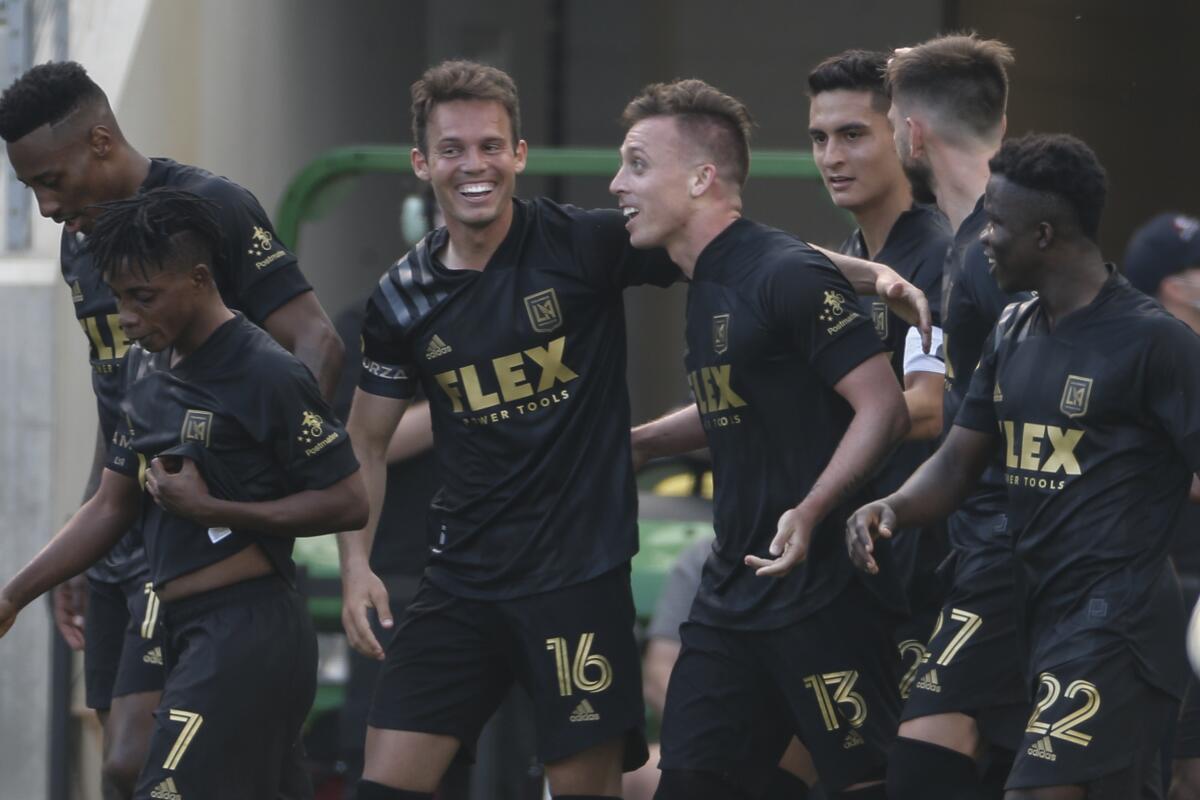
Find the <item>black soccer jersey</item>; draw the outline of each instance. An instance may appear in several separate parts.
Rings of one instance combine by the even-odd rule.
[[[240,314],[220,326],[199,348],[171,368],[169,350],[154,355],[137,346],[130,347],[124,363],[123,420],[117,428],[107,467],[144,482],[144,470],[151,459],[162,454],[183,454],[195,460],[213,495],[234,501],[264,501],[332,485],[359,469],[347,436],[321,396],[315,380],[307,368],[263,331]],[[144,535],[151,579],[158,587],[175,578],[217,562],[255,543],[262,547],[283,576],[290,580],[295,570],[290,557],[294,539],[223,527],[206,528],[165,511],[147,496],[142,504],[141,528]]]
[[[532,202],[515,200],[512,225],[505,239],[482,271],[447,269],[435,256],[448,242],[445,228],[432,232],[384,275],[369,301],[363,332],[362,390],[387,397],[410,398],[419,380],[431,404],[439,476],[443,484],[433,499],[427,521],[432,552],[427,577],[444,590],[464,598],[492,599],[517,597],[580,583],[626,562],[636,551],[636,495],[631,466],[622,288],[639,283],[671,284],[680,274],[663,251],[637,251],[630,247],[622,216],[617,211],[586,211],[540,199]]]
[[[789,234],[740,218],[709,243],[698,257],[688,295],[685,364],[713,457],[716,543],[705,567],[691,618],[709,625],[761,630],[781,627],[809,615],[835,599],[853,575],[843,539],[844,520],[858,503],[851,497],[815,530],[807,559],[784,578],[759,577],[742,561],[748,553],[766,557],[780,516],[803,499],[829,461],[853,416],[851,406],[831,388],[854,368],[883,349],[869,317],[864,314],[849,283],[823,256]]]
[[[997,326],[955,424],[1001,436],[996,447],[1004,462],[1010,519],[1034,673],[1124,642],[1133,652],[1145,679],[1179,697],[1187,677],[1181,635],[1185,621],[1178,586],[1167,558],[1169,541],[1194,472],[1200,469],[1200,338],[1115,272],[1091,304],[1064,317],[1050,331],[1040,299],[1008,307]]]
[[[277,240],[268,217],[252,194],[237,184],[199,168],[156,157],[151,160],[149,172],[139,191],[166,186],[192,192],[217,203],[225,247],[213,273],[227,306],[243,310],[252,321],[259,323],[290,299],[311,289],[298,269],[295,256]],[[84,236],[63,231],[60,250],[62,275],[72,293],[76,317],[88,338],[101,433],[110,442],[120,416],[120,364],[129,344],[118,324],[116,302],[84,246]],[[140,539],[134,530],[88,572],[95,579],[118,583],[146,572]]]

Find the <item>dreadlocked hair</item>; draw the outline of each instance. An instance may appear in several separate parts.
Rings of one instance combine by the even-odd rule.
[[[86,238],[86,248],[107,282],[129,270],[137,269],[142,277],[148,279],[152,271],[160,271],[173,264],[186,269],[203,262],[215,271],[221,258],[223,237],[217,215],[218,204],[190,192],[168,188],[157,188],[136,194],[131,198],[94,205],[100,212],[93,230]]]

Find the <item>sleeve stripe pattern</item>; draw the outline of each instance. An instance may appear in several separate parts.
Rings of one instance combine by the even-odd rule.
[[[428,247],[424,238],[416,247],[383,276],[380,286],[396,325],[406,328],[427,314],[450,293],[444,285],[439,287],[428,261]]]

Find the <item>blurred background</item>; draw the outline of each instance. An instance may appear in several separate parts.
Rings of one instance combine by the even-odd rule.
[[[126,136],[142,153],[196,164],[246,185],[277,216],[290,183],[327,149],[352,144],[410,144],[408,87],[428,64],[453,56],[482,60],[510,71],[521,90],[524,137],[531,146],[618,148],[622,134],[617,120],[626,101],[648,81],[700,77],[745,101],[758,122],[755,148],[808,150],[805,75],[820,59],[849,47],[888,48],[916,43],[940,32],[971,29],[1015,48],[1008,131],[1070,131],[1091,143],[1110,172],[1111,192],[1102,241],[1110,259],[1119,260],[1132,229],[1160,210],[1200,211],[1197,135],[1200,131],[1200,64],[1193,55],[1200,30],[1200,4],[1186,0],[850,0],[820,3],[751,0],[269,0],[0,0],[0,85],[43,60],[80,60],[109,95]],[[30,195],[5,163],[0,203],[0,577],[5,580],[39,548],[78,503],[94,440],[95,420],[85,346],[57,271],[58,226],[38,217]],[[47,605],[30,609],[0,644],[0,799],[89,796],[85,782],[69,779],[85,767],[88,714],[73,709],[71,660],[55,659]],[[363,301],[384,269],[406,250],[400,223],[404,198],[421,193],[412,175],[390,172],[342,180],[290,242],[330,316]],[[671,291],[633,290],[628,293],[630,388],[634,419],[640,421],[682,402],[682,286]],[[849,218],[833,208],[818,180],[753,178],[746,194],[747,215],[826,245],[836,245],[851,229]],[[588,206],[612,206],[605,177],[522,178],[518,190]]]

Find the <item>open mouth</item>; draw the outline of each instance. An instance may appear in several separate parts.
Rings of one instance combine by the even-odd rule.
[[[854,180],[853,178],[839,175],[833,175],[828,180],[829,186],[833,189],[843,189],[849,186]]]
[[[495,190],[497,185],[493,182],[478,182],[476,183],[465,184],[458,187],[458,192],[464,197],[471,200],[478,200],[488,198]]]
[[[626,220],[631,220],[639,214],[639,209],[631,206],[622,206],[621,210]]]

